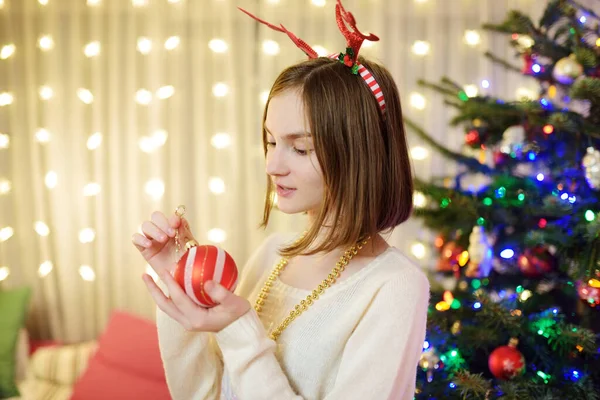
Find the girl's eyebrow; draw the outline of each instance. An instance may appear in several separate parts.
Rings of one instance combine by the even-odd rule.
[[[295,139],[303,137],[311,137],[311,133],[309,132],[302,131],[300,132],[294,132],[281,135],[283,139]],[[266,126],[264,128],[269,135],[274,136]]]

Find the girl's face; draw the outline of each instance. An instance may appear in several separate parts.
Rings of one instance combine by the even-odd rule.
[[[298,92],[294,90],[288,90],[272,98],[269,103],[265,124],[267,139],[266,171],[276,187],[278,208],[285,213],[292,214],[302,212],[307,212],[311,215],[315,215],[322,203],[324,191],[324,185],[321,168],[314,150],[313,140],[307,123],[302,100]]]

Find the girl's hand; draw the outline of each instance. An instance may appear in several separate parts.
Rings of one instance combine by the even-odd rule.
[[[142,276],[151,295],[159,308],[173,319],[177,321],[188,331],[207,332],[218,332],[226,327],[250,310],[251,306],[247,300],[234,294],[219,284],[213,281],[206,281],[204,288],[210,296],[219,305],[208,309],[196,305],[185,293],[171,275],[167,269],[158,275],[166,285],[170,296],[166,297],[150,276],[146,274]]]
[[[185,247],[185,243],[190,240],[194,239],[187,221],[183,218],[175,214],[168,218],[161,212],[157,211],[151,214],[151,220],[143,222],[141,226],[142,234],[138,233],[133,234],[132,241],[135,246],[147,262],[156,272],[160,276],[163,271],[169,271],[173,269],[176,262],[174,237],[177,230],[179,231],[179,238],[182,249],[179,256],[183,255]]]

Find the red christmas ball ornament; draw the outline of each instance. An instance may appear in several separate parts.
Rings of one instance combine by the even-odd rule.
[[[235,262],[231,256],[224,250],[216,246],[210,245],[193,245],[191,246],[181,258],[178,262],[174,274],[174,278],[187,295],[197,304],[206,308],[210,308],[217,305],[204,289],[205,282],[212,280],[220,284],[230,291],[234,291],[237,285],[238,275],[238,270]]]
[[[576,284],[577,291],[580,298],[586,302],[589,306],[594,307],[600,305],[600,285],[597,283],[600,283],[597,279],[591,279],[588,281],[578,281]]]
[[[555,263],[555,259],[545,246],[537,246],[525,250],[518,258],[517,263],[523,275],[534,278],[542,276],[553,271]]]
[[[481,144],[481,140],[480,133],[475,129],[471,129],[465,136],[465,143],[470,146],[478,146]]]
[[[518,343],[518,339],[512,338],[507,346],[501,346],[494,350],[490,355],[488,361],[488,366],[492,374],[498,379],[506,380],[511,379],[521,374],[525,371],[525,359],[521,352],[516,349]]]

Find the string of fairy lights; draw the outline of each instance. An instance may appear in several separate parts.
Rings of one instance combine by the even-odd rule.
[[[159,42],[143,36],[137,38],[135,51],[145,55],[158,51],[174,52],[181,48],[182,40],[178,35],[172,35]],[[153,102],[164,101],[178,94],[178,89],[171,85],[164,85],[153,91],[146,88],[139,88],[132,96],[132,100],[140,106],[146,106]],[[138,142],[139,150],[145,153],[152,153],[160,150],[170,138],[166,129],[159,129],[147,135],[140,137]],[[154,200],[160,200],[164,194],[165,186],[161,178],[152,178],[145,182],[144,188],[145,194]],[[20,52],[15,43],[0,43],[0,66],[20,56]],[[211,138],[211,144],[217,152],[233,146],[231,134],[226,132],[215,132]],[[49,32],[39,36],[36,43],[39,52],[52,52],[56,46],[54,34]],[[413,57],[429,57],[432,51],[432,45],[426,40],[416,40],[411,47]],[[408,94],[409,104],[415,112],[425,110],[428,105],[426,97],[417,91]],[[61,101],[57,96],[52,84],[44,84],[37,89],[40,102]],[[225,194],[227,184],[223,178],[216,176],[208,178],[207,187],[213,195]],[[102,42],[92,41],[83,46],[82,53],[89,59],[102,57]],[[465,31],[461,40],[465,45],[475,48],[482,43],[480,31],[470,29]],[[216,37],[205,43],[214,54],[229,53],[229,44],[222,38]],[[101,151],[104,134],[100,132],[92,132],[87,139],[86,146],[89,151]],[[81,189],[80,195],[87,197],[99,196],[103,193],[101,185],[96,182],[88,182]],[[58,186],[61,178],[56,171],[45,171],[43,180],[47,190],[55,190]],[[89,88],[81,87],[74,94],[81,102],[93,106],[96,99],[93,92]],[[50,142],[55,134],[47,127],[41,127],[32,133],[36,141],[41,144]],[[221,98],[230,96],[230,88],[226,82],[214,82],[211,89],[213,97]],[[96,231],[91,227],[81,227],[77,238],[80,243],[93,243],[96,239]],[[471,84],[464,87],[465,93],[470,97],[477,96],[480,88],[484,90],[490,88],[490,80],[484,79],[478,84]],[[277,55],[280,51],[280,45],[276,40],[269,39],[262,42],[261,49],[265,55]],[[213,228],[207,232],[207,239],[218,244],[225,241],[228,233],[221,228]],[[422,146],[412,146],[410,155],[416,164],[429,157],[429,150]],[[9,90],[0,87],[0,108],[12,106],[16,96]],[[25,134],[21,132],[0,132],[0,152],[9,150],[11,144],[10,135]],[[33,221],[32,228],[39,236],[47,236],[51,234],[51,228],[43,221]],[[412,254],[420,260],[427,256],[427,247],[422,242],[415,242],[411,248]],[[9,240],[15,233],[12,226],[3,226],[0,220],[0,245]],[[0,196],[10,196],[13,184],[8,178],[0,176]],[[95,278],[93,266],[83,265],[78,269],[82,278],[92,282]],[[52,272],[53,264],[51,260],[45,260],[39,265],[38,274],[42,278]],[[424,194],[417,192],[414,197],[415,207],[425,207],[427,200]],[[131,7],[141,8],[151,6],[150,0],[131,0]],[[520,88],[516,96],[535,98],[536,92],[526,88]],[[6,279],[10,273],[10,265],[0,265],[0,281]],[[0,12],[10,12],[11,0],[0,0]],[[313,47],[320,56],[330,54],[326,47],[316,43]],[[323,7],[334,0],[313,0],[309,3],[316,7]],[[87,7],[103,7],[103,0],[86,0]],[[51,7],[54,0],[37,0],[38,7]],[[265,104],[269,92],[263,89],[258,95],[261,102]],[[163,0],[175,7],[186,0]],[[266,4],[276,6],[280,0],[265,0]],[[376,46],[374,42],[365,42],[364,48]],[[427,0],[414,0],[417,4],[427,3]]]

